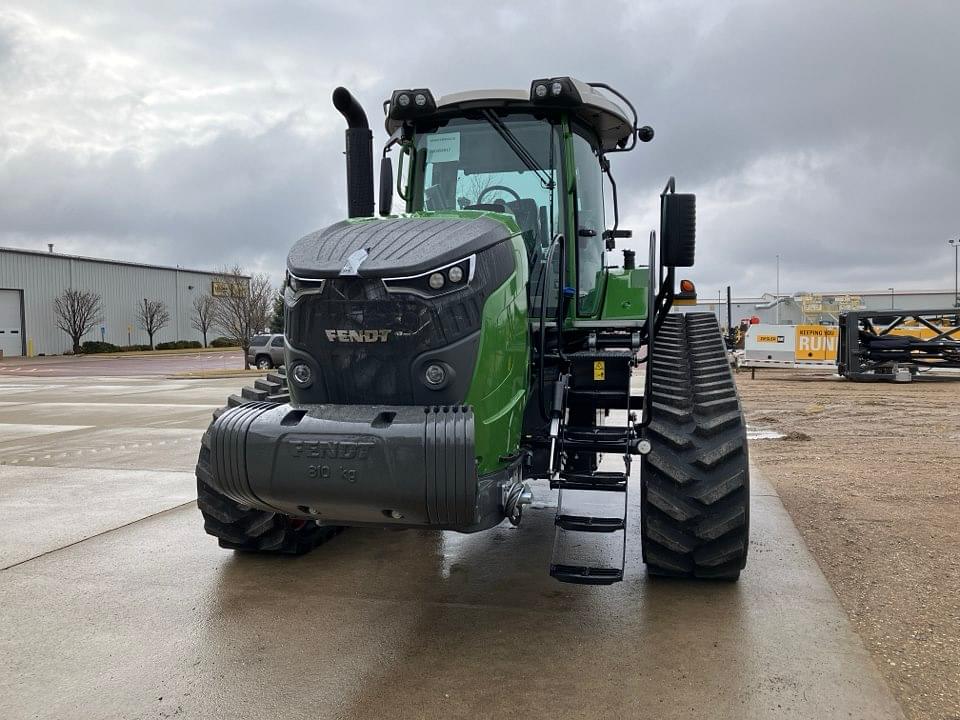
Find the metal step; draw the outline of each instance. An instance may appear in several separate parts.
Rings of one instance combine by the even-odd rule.
[[[584,427],[566,426],[562,433],[563,449],[569,451],[602,452],[625,452],[628,446],[628,442],[631,438],[631,428],[626,426],[606,426]]]
[[[611,517],[603,517],[572,515],[557,515],[555,519],[555,524],[567,531],[594,532],[613,532],[625,528],[625,521],[623,518]]]
[[[625,518],[626,508],[626,497],[622,494],[603,492],[597,492],[593,489],[583,489],[563,487],[558,495],[557,517],[583,517],[601,519],[616,519],[622,522]]]
[[[583,584],[609,584],[623,580],[625,554],[627,498],[625,494],[614,497],[607,493],[599,493],[583,490],[565,490],[561,489],[555,523],[556,527],[550,575],[563,582]]]
[[[565,530],[572,531],[597,533],[612,532],[625,529],[626,521],[626,496],[591,490],[562,488],[560,493],[555,524]]]
[[[588,491],[602,491],[625,492],[627,488],[627,475],[623,472],[599,471],[588,473],[565,471],[561,471],[557,480],[553,481],[552,486],[560,489]]]
[[[576,566],[557,564],[551,564],[550,575],[561,582],[580,584],[609,585],[623,580],[623,568],[600,568],[585,566]]]
[[[562,582],[601,585],[613,584],[623,579],[625,559],[625,530],[621,529],[614,532],[600,533],[569,531],[558,525],[554,542],[554,551],[550,567],[551,576]]]

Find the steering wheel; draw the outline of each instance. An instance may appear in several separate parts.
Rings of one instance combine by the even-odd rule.
[[[512,196],[517,201],[521,200],[519,194],[509,187],[501,185],[491,185],[481,191],[477,198],[476,204],[482,204],[485,195],[491,192],[498,191],[507,193]]]

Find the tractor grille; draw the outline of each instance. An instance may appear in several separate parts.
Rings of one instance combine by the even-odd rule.
[[[321,368],[319,382],[311,401],[350,404],[415,404],[415,383],[420,383],[413,366],[416,358],[426,352],[442,348],[480,329],[482,304],[479,294],[472,288],[433,299],[420,298],[414,295],[388,293],[379,279],[341,278],[327,281],[322,295],[308,296],[297,305],[287,332],[291,344],[311,355]]]

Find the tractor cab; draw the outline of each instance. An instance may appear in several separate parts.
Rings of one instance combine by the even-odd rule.
[[[603,175],[611,173],[606,154],[632,149],[637,137],[635,112],[631,122],[626,111],[611,98],[611,93],[634,110],[624,97],[600,84],[588,84],[569,78],[535,80],[528,91],[510,90],[471,91],[435,98],[428,89],[397,90],[385,105],[387,130],[391,136],[384,155],[397,143],[401,148],[396,187],[407,212],[492,213],[509,216],[522,234],[530,265],[530,310],[536,315],[545,287],[557,288],[559,253],[552,258],[549,280],[545,282],[546,258],[557,237],[564,238],[571,271],[567,281],[577,298],[570,306],[571,317],[597,317],[601,310],[607,264],[606,249],[614,247],[614,238],[630,236],[617,228],[616,186],[611,177],[608,186],[612,212],[605,212]],[[387,157],[386,171],[381,173],[381,214],[387,214],[393,189],[392,167]],[[642,128],[642,140],[652,139],[652,129]],[[556,293],[550,292],[546,302],[553,307]]]

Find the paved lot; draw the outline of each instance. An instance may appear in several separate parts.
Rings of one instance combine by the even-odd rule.
[[[128,355],[57,356],[26,358],[5,358],[0,361],[0,381],[5,376],[72,377],[133,377],[157,375],[168,375],[181,372],[243,369],[242,351],[229,349],[221,352],[201,352],[182,354],[161,354],[153,355],[133,353]]]
[[[264,558],[226,553],[202,532],[191,473],[199,438],[211,410],[238,380],[171,381],[154,378],[70,378],[0,377],[0,614],[0,715],[4,718],[459,718],[515,717],[900,718],[899,711],[771,487],[759,478],[754,484],[752,557],[741,583],[725,584],[649,581],[643,573],[635,510],[626,581],[609,589],[562,585],[548,577],[554,497],[543,485],[535,487],[538,501],[517,530],[508,526],[472,536],[414,531],[350,530],[304,558]]]

